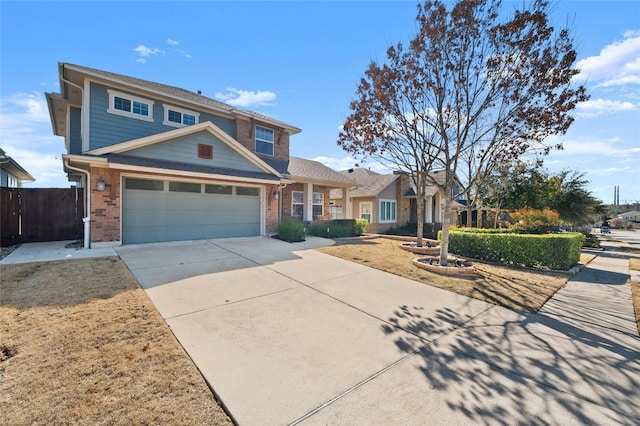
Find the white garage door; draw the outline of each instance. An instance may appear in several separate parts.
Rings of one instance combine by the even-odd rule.
[[[123,244],[246,236],[260,235],[260,188],[222,184],[210,184],[137,178],[124,178],[122,208],[122,240]]]

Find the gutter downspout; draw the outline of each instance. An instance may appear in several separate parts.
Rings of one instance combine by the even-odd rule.
[[[82,173],[86,176],[86,185],[84,185],[85,191],[85,215],[82,219],[84,226],[84,248],[89,250],[90,246],[90,188],[91,180],[89,171],[77,168],[71,166],[69,159],[64,159],[64,164],[67,169]]]

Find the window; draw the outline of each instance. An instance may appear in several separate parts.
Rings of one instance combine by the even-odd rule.
[[[274,132],[273,130],[260,127],[256,126],[255,132],[256,140],[256,145],[255,152],[259,153],[273,156],[274,152]]]
[[[292,191],[292,216],[304,216],[304,191]],[[324,194],[321,192],[314,192],[312,195],[312,214],[314,218],[320,216],[324,215]]]
[[[370,202],[361,202],[359,206],[360,206],[360,218],[362,219],[366,219],[370,224],[371,222],[371,217],[372,203]]]
[[[125,188],[129,190],[131,189],[138,190],[164,191],[164,182],[160,180],[141,179],[129,178],[125,178]]]
[[[199,113],[181,108],[173,106],[167,104],[163,104],[164,110],[164,114],[163,125],[174,127],[181,127],[195,124],[199,123]]]
[[[233,188],[232,186],[224,185],[210,184],[206,184],[205,189],[205,193],[210,194],[216,194],[231,195],[232,193]]]
[[[322,193],[314,192],[312,195],[312,201],[313,217],[315,218],[323,215],[324,203],[324,194]]]
[[[304,192],[300,191],[292,191],[292,211],[291,216],[298,216],[302,217],[304,213]]]
[[[379,222],[396,222],[396,201],[390,200],[380,200]]]
[[[259,196],[259,188],[251,187],[236,187],[236,195],[253,196]]]
[[[201,193],[201,184],[197,183],[184,182],[180,182],[170,181],[169,184],[169,191],[174,192],[197,193]]]
[[[109,89],[107,90],[109,97],[109,106],[107,112],[112,114],[153,122],[153,101],[143,98]]]

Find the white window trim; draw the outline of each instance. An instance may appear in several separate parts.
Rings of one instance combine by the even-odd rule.
[[[320,203],[316,203],[312,201],[312,206],[321,206],[321,214],[315,216],[324,216],[324,193],[322,192],[313,192],[312,195],[312,200],[313,200],[315,194],[317,194],[321,195],[321,201]]]
[[[359,205],[359,218],[362,218],[363,212],[363,207],[368,205],[369,209],[369,214],[368,212],[369,218],[369,223],[371,223],[373,218],[373,202],[369,201],[365,201],[367,202],[360,202]]]
[[[302,205],[303,207],[303,216],[304,214],[304,191],[292,191],[291,194],[291,215],[293,215],[295,208],[293,208],[297,205]],[[294,202],[295,196],[294,198],[294,193],[298,193],[302,194],[303,201],[301,202],[303,203],[298,203]]]
[[[169,110],[181,113],[184,118],[184,114],[195,116],[195,123],[193,124],[198,124],[199,122],[200,113],[171,105],[167,104],[163,104],[164,112],[164,116],[162,124],[167,126],[174,127],[184,127],[189,125],[182,123],[178,123],[171,121],[169,121],[168,116]]]
[[[395,223],[397,220],[397,202],[396,200],[386,199],[380,199],[379,202],[379,208],[378,213],[379,223]],[[383,210],[382,205],[384,203],[393,203],[394,207],[394,212],[393,216],[396,218],[393,220],[382,220],[382,214]]]
[[[109,103],[107,112],[111,114],[127,117],[149,122],[153,122],[153,108],[154,102],[151,100],[111,89],[107,89],[109,97]],[[147,116],[142,115],[120,110],[114,108],[114,97],[119,97],[125,99],[146,104],[148,105],[149,109],[149,115]]]
[[[256,131],[254,132],[255,134],[255,142],[254,140],[255,146],[255,152],[262,155],[274,156],[275,154],[275,132],[273,129],[261,126],[255,126]],[[272,146],[272,153],[270,154],[259,152],[257,150],[257,143],[258,141],[266,143],[270,143]],[[265,130],[267,130],[271,132],[273,136],[273,140],[271,141],[270,141],[263,139],[258,138],[257,133],[257,129],[259,128]]]

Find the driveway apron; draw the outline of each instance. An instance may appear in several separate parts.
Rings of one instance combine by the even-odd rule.
[[[244,425],[315,424],[579,424],[583,423],[634,424],[640,419],[640,340],[629,324],[629,312],[620,313],[607,301],[596,317],[588,315],[588,300],[580,299],[584,311],[570,309],[572,287],[578,294],[593,279],[615,281],[605,292],[608,298],[630,294],[622,262],[612,265],[619,275],[596,278],[587,275],[600,264],[584,269],[544,307],[548,310],[538,314],[521,314],[320,253],[312,249],[327,244],[327,240],[312,238],[303,243],[290,244],[268,238],[254,237],[126,246],[116,249],[237,423]]]

